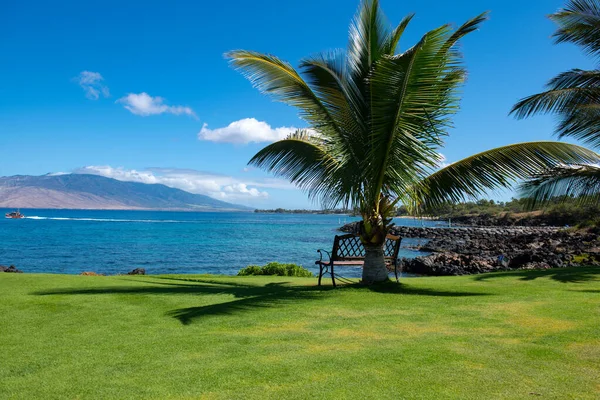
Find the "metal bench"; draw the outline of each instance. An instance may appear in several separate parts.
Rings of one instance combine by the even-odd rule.
[[[320,287],[323,274],[329,273],[331,275],[333,286],[336,287],[336,275],[339,280],[344,278],[335,274],[334,270],[334,266],[361,266],[364,264],[365,250],[358,235],[352,234],[347,234],[343,235],[336,235],[334,241],[333,248],[331,252],[322,249],[316,250],[320,255],[320,259],[314,263],[320,267],[318,282]],[[384,258],[389,271],[393,265],[396,281],[398,281],[398,274],[399,262],[398,257],[401,241],[400,236],[388,235],[387,234],[384,247]],[[325,261],[323,258],[325,252],[330,260]]]

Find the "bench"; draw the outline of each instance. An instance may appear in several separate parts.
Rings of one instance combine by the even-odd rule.
[[[331,252],[322,249],[316,250],[320,255],[320,259],[314,263],[320,267],[318,282],[320,287],[323,274],[329,273],[331,275],[333,286],[336,287],[334,266],[361,266],[364,264],[365,250],[359,236],[354,234],[347,234],[343,235],[336,235],[334,239],[333,248]],[[401,237],[387,234],[384,247],[384,259],[389,270],[393,266],[396,279],[398,282],[398,272],[399,262],[398,257],[401,241]],[[330,260],[325,261],[323,258],[325,252]]]

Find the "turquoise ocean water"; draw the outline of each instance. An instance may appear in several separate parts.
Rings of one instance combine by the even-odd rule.
[[[125,273],[135,268],[145,268],[147,273],[202,273],[235,275],[240,268],[252,264],[262,265],[270,261],[293,262],[315,271],[314,262],[318,257],[316,250],[321,247],[330,251],[336,229],[344,223],[354,221],[356,217],[333,215],[235,213],[211,213],[147,211],[51,210],[22,209],[25,219],[13,220],[3,218],[5,213],[12,210],[1,210],[0,229],[0,265],[14,265],[26,272],[64,273],[75,274],[86,271],[108,274]],[[434,222],[397,218],[396,225],[433,226]],[[414,257],[418,252],[403,248],[400,256]],[[345,270],[345,276],[360,276],[360,269]],[[416,242],[404,239],[403,246]]]

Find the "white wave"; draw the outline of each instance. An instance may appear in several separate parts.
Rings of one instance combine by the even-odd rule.
[[[124,219],[119,219],[97,218],[81,218],[59,217],[53,217],[31,216],[26,216],[25,219],[40,220],[46,220],[69,221],[82,221],[105,222],[123,222],[146,223],[188,223],[199,222],[197,221],[191,221],[169,220],[146,220]]]

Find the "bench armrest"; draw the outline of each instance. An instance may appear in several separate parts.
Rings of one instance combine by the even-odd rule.
[[[319,249],[316,251],[320,254],[320,258],[319,260],[315,262],[315,264],[322,263],[324,263],[323,258],[323,253],[326,253],[328,258],[327,264],[328,263],[331,261],[331,253],[328,251],[323,249]]]

